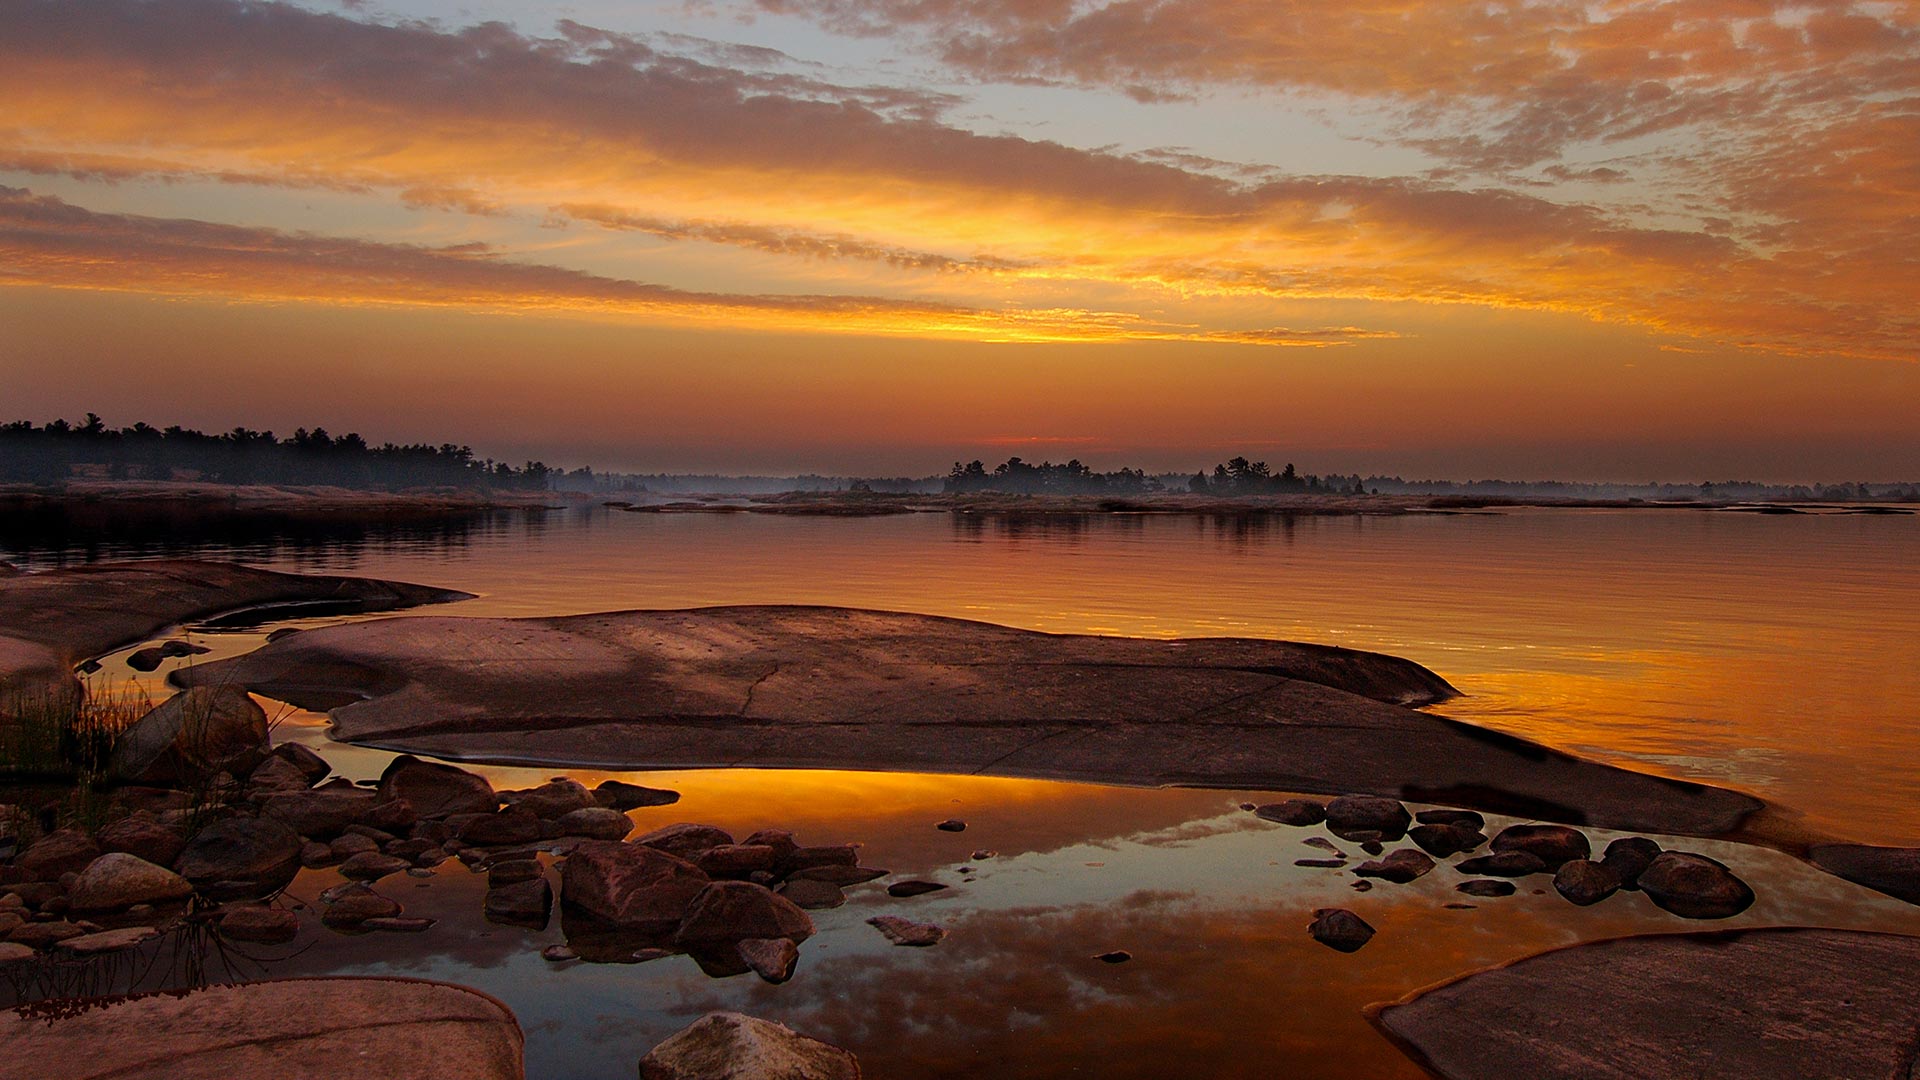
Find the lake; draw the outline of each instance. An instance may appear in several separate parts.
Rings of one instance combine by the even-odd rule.
[[[813,603],[926,612],[1049,631],[1155,636],[1234,635],[1322,642],[1406,656],[1440,673],[1464,693],[1434,710],[1627,767],[1740,788],[1801,814],[1812,830],[1870,844],[1920,843],[1920,517],[1553,508],[1389,517],[911,516],[835,519],[746,514],[638,514],[599,506],[345,527],[297,521],[161,522],[105,514],[83,525],[49,519],[0,527],[0,556],[27,565],[161,555],[231,558],[276,569],[369,574],[476,592],[445,613],[512,616],[744,603]],[[791,983],[707,979],[685,956],[636,965],[548,964],[538,950],[564,939],[560,916],[542,932],[487,924],[478,915],[484,880],[449,862],[431,879],[396,886],[410,913],[443,918],[418,937],[315,935],[288,949],[206,957],[184,942],[164,943],[116,985],[177,984],[194,964],[244,977],[321,972],[414,974],[472,985],[504,999],[522,1019],[532,1077],[628,1077],[645,1049],[710,1007],[742,1008],[853,1049],[870,1077],[1261,1076],[1413,1078],[1423,1074],[1369,1027],[1359,1009],[1474,969],[1566,943],[1631,933],[1700,929],[1627,892],[1593,908],[1573,908],[1535,877],[1513,898],[1477,901],[1454,892],[1452,870],[1356,894],[1347,871],[1298,867],[1313,831],[1270,825],[1239,809],[1277,793],[1142,789],[937,775],[715,770],[624,775],[683,793],[680,804],[633,812],[641,829],[685,819],[743,832],[781,826],[809,843],[864,842],[864,862],[954,886],[926,897],[895,901],[874,885],[850,890],[847,906],[822,912]],[[1920,910],[1830,877],[1775,851],[1715,842],[1671,840],[1724,861],[1755,886],[1760,901],[1729,925],[1820,924],[1920,933]],[[322,716],[273,708],[280,735],[315,744],[349,776],[377,775],[388,755],[326,744]],[[1360,953],[1335,954],[1305,935],[1314,908],[1351,907],[1380,931]],[[891,948],[864,920],[881,912],[940,922],[951,936],[933,949]],[[192,633],[219,657],[255,647],[269,627],[235,634]],[[537,782],[555,770],[485,769],[500,787]],[[309,898],[338,877],[305,871],[290,893]],[[118,655],[97,679],[132,678]],[[1135,958],[1112,966],[1092,957],[1115,948]],[[949,817],[969,823],[958,835],[932,828]]]

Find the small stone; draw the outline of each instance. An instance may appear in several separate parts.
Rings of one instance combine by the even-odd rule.
[[[1642,837],[1622,837],[1614,840],[1607,845],[1601,862],[1619,877],[1622,889],[1635,891],[1639,889],[1638,881],[1644,871],[1661,853],[1662,849],[1655,841]]]
[[[1293,865],[1309,868],[1344,868],[1347,864],[1347,860],[1343,858],[1305,858],[1295,860]],[[1378,864],[1369,863],[1364,865],[1373,866]]]
[[[406,870],[412,865],[409,861],[371,850],[354,855],[339,866],[339,873],[352,880],[373,881]]]
[[[1329,832],[1358,843],[1362,833],[1378,833],[1377,839],[1383,841],[1397,840],[1404,835],[1412,820],[1404,806],[1396,800],[1374,796],[1350,795],[1334,799],[1325,806],[1326,822]]]
[[[1556,869],[1571,859],[1587,859],[1592,852],[1588,838],[1578,830],[1561,825],[1514,825],[1501,830],[1493,839],[1491,849],[1494,853],[1524,852],[1538,856],[1548,870]]]
[[[959,819],[948,819],[937,824],[935,828],[940,831],[957,833],[966,831],[967,826],[965,822]]]
[[[636,963],[644,963],[667,958],[678,954],[669,949],[654,947],[644,947],[631,952],[630,959]]]
[[[1455,869],[1464,874],[1476,876],[1519,877],[1546,872],[1549,868],[1539,856],[1523,851],[1507,851],[1465,860],[1455,865]]]
[[[1471,831],[1482,831],[1485,826],[1485,818],[1480,814],[1474,811],[1451,809],[1432,809],[1415,813],[1415,819],[1419,824],[1461,827]]]
[[[1337,857],[1343,858],[1347,857],[1345,852],[1323,837],[1315,836],[1306,838],[1302,841],[1305,845],[1314,847],[1328,852]]]
[[[1483,898],[1504,897],[1513,895],[1517,890],[1511,881],[1487,879],[1475,879],[1456,884],[1456,890],[1465,894]]]
[[[1124,950],[1115,950],[1095,955],[1093,958],[1108,964],[1119,964],[1129,962],[1132,958],[1132,954]]]
[[[1585,859],[1573,859],[1563,864],[1555,874],[1553,885],[1563,898],[1578,906],[1590,906],[1614,894],[1620,888],[1620,879],[1614,871],[1601,863]]]
[[[946,931],[938,925],[918,922],[896,916],[882,915],[867,920],[869,924],[874,926],[895,946],[924,947],[935,945],[946,936]]]
[[[1298,798],[1254,807],[1254,814],[1263,820],[1290,826],[1301,827],[1316,825],[1327,820],[1326,807],[1321,803],[1313,800]]]
[[[575,950],[565,944],[554,944],[544,948],[541,953],[542,958],[552,963],[561,963],[576,960],[580,957]]]
[[[1367,840],[1360,843],[1361,850],[1369,855],[1378,856],[1384,852],[1384,845],[1380,842],[1376,840]]]
[[[887,886],[888,895],[898,898],[908,898],[947,889],[948,885],[917,879],[912,879],[893,883]]]
[[[1364,862],[1353,871],[1357,876],[1379,878],[1400,884],[1408,883],[1430,872],[1435,865],[1432,859],[1419,851],[1411,849],[1399,849],[1381,860]]]
[[[1354,880],[1349,887],[1356,891],[1361,892],[1370,891],[1374,886],[1372,881],[1367,879]]]
[[[974,861],[982,861],[993,858],[997,855],[997,852],[987,849],[979,849],[971,853],[970,858]]]
[[[712,1012],[654,1047],[639,1061],[639,1080],[859,1080],[860,1070],[855,1056],[842,1049],[796,1033],[782,1025],[732,1012]]]
[[[1338,951],[1348,953],[1355,952],[1366,944],[1375,933],[1374,929],[1356,914],[1346,909],[1321,908],[1316,910],[1308,931],[1316,940]]]
[[[595,787],[593,794],[596,802],[601,806],[624,812],[633,809],[674,804],[679,800],[679,793],[669,790],[651,788],[615,780],[606,780]]]
[[[399,917],[379,917],[367,919],[360,924],[362,928],[367,930],[410,933],[422,932],[433,926],[437,920],[431,918],[398,916]]]
[[[151,926],[135,926],[80,935],[63,939],[58,944],[61,949],[81,955],[91,955],[124,949],[154,937],[158,932]]]
[[[221,914],[217,925],[220,935],[234,940],[270,944],[278,944],[293,940],[298,935],[299,919],[293,911],[256,905],[232,907]]]
[[[797,946],[788,938],[753,938],[741,940],[737,945],[740,956],[765,982],[779,985],[789,980],[794,973],[799,957]]]

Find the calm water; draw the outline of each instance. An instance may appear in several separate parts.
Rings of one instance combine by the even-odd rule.
[[[1480,516],[1268,520],[1140,517],[957,520],[941,515],[848,520],[624,513],[598,508],[319,535],[289,527],[0,531],[0,555],[38,567],[75,559],[171,554],[235,557],[280,569],[356,572],[461,588],[481,595],[447,613],[523,615],[728,603],[803,602],[914,610],[1047,630],[1163,636],[1229,634],[1328,642],[1404,655],[1434,668],[1467,694],[1439,711],[1629,766],[1747,789],[1804,814],[1815,829],[1872,843],[1920,843],[1920,517],[1768,516],[1677,511],[1516,511]],[[1662,914],[1637,894],[1576,910],[1547,890],[1455,911],[1452,870],[1356,895],[1343,871],[1295,868],[1311,832],[1266,825],[1236,808],[1271,794],[1125,789],[974,777],[700,771],[637,777],[684,792],[680,805],[634,812],[641,827],[695,819],[742,831],[781,825],[808,842],[864,841],[867,863],[955,884],[947,893],[899,902],[868,886],[819,922],[791,984],[708,979],[683,957],[636,966],[546,965],[537,951],[564,933],[489,926],[477,917],[482,882],[452,863],[430,880],[392,886],[411,911],[444,917],[430,933],[403,940],[315,933],[295,958],[224,956],[237,974],[396,971],[478,985],[510,1002],[526,1027],[535,1077],[630,1076],[639,1053],[704,1009],[727,1005],[775,1018],[854,1048],[872,1076],[1273,1076],[1420,1076],[1365,1023],[1358,1008],[1471,969],[1574,940],[1699,926]],[[1761,901],[1735,925],[1814,923],[1920,932],[1920,912],[1759,848],[1676,840],[1724,860],[1756,885]],[[1353,956],[1331,953],[1303,933],[1315,906],[1354,908],[1381,934]],[[883,911],[943,922],[953,935],[934,950],[891,949],[863,921]],[[385,756],[330,746],[328,756],[354,775],[376,774]],[[320,745],[322,717],[289,714],[281,732]],[[183,962],[163,943],[141,979],[164,982]],[[199,636],[220,655],[253,647],[260,635]],[[547,771],[492,770],[501,786],[538,781]],[[335,878],[305,874],[293,893],[310,897]],[[1090,957],[1119,947],[1135,961],[1110,967]],[[971,827],[957,836],[930,827],[957,815]]]

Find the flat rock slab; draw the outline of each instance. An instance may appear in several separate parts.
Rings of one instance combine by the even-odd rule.
[[[411,617],[319,628],[271,642],[250,655],[175,672],[175,682],[237,685],[310,708],[332,708],[335,739],[463,760],[618,769],[734,766],[861,769],[985,774],[1116,783],[1374,794],[1623,829],[1697,835],[1729,833],[1762,804],[1747,795],[1600,766],[1525,740],[1406,708],[1453,695],[1444,679],[1405,659],[1330,647],[1236,638],[1161,640],[1047,634],[949,618],[824,607],[755,606],[523,619]]]
[[[234,564],[181,560],[128,563],[102,563],[0,577],[0,679],[64,683],[77,662],[144,639],[165,628],[186,621],[270,605],[297,605],[289,613],[326,614],[385,611],[468,598],[469,594],[411,584],[350,577],[282,574]]]
[[[1367,1011],[1377,1025],[1424,1067],[1447,1080],[1656,1080],[1686,1077],[1738,1077],[1744,1080],[1803,1080],[1816,1077],[1856,1080],[1911,1080],[1916,1064],[1915,1030],[1920,1028],[1920,937],[1818,929],[1761,929],[1712,933],[1631,937],[1574,946],[1482,971]]]
[[[184,1077],[220,1077],[224,1080],[299,1080],[303,1078],[448,1076],[471,1080],[521,1080],[523,1035],[510,1011],[494,999],[460,987],[413,980],[358,978],[321,978],[266,982],[104,1001],[61,1013],[54,1019],[11,1011],[0,1015],[0,1059],[7,1062],[8,1074],[44,1080],[173,1080]]]
[[[1920,849],[1885,847],[1851,844],[1825,844],[1812,847],[1808,857],[1817,866],[1841,877],[1913,904],[1920,904]]]

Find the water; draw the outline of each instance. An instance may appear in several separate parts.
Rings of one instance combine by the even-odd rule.
[[[594,507],[316,533],[296,521],[77,529],[0,527],[0,555],[38,567],[76,559],[194,554],[293,570],[347,572],[420,581],[479,593],[447,614],[526,615],[733,603],[818,603],[931,612],[1051,631],[1167,636],[1228,634],[1327,642],[1407,656],[1437,670],[1466,694],[1438,711],[1628,766],[1745,789],[1804,814],[1814,829],[1865,842],[1920,845],[1920,517],[1827,514],[1770,516],[1675,510],[1517,510],[1485,515],[1277,519],[1134,516],[1024,519],[931,515],[862,519],[635,514]],[[1356,895],[1345,872],[1294,867],[1310,832],[1263,824],[1236,808],[1275,794],[1152,790],[960,777],[730,771],[633,776],[684,792],[680,805],[634,812],[641,827],[699,819],[742,833],[767,825],[794,829],[805,842],[864,841],[866,862],[957,886],[927,898],[897,902],[870,885],[818,921],[793,983],[708,979],[682,957],[636,966],[546,965],[537,950],[564,935],[491,926],[477,918],[482,883],[451,863],[430,881],[394,886],[410,911],[444,916],[432,932],[404,940],[316,933],[295,959],[231,959],[244,973],[403,972],[475,985],[509,1001],[526,1027],[533,1076],[629,1076],[640,1052],[708,1007],[739,1007],[850,1046],[873,1076],[1269,1075],[1419,1077],[1359,1015],[1360,1006],[1549,946],[1625,933],[1697,929],[1631,894],[1577,910],[1529,878],[1519,896],[1455,911],[1452,870]],[[1822,924],[1920,933],[1920,912],[1759,848],[1675,840],[1726,861],[1756,885],[1761,901],[1731,925]],[[1311,942],[1303,928],[1316,906],[1350,906],[1381,930],[1366,950],[1344,957]],[[863,920],[881,912],[939,921],[954,933],[933,950],[892,949]],[[350,774],[377,773],[383,755],[322,746]],[[321,717],[289,713],[280,732],[321,745]],[[196,635],[223,655],[255,646],[254,634]],[[501,770],[496,784],[534,783],[551,771]],[[310,897],[335,877],[311,872],[292,891]],[[1137,958],[1111,967],[1090,957],[1117,947]],[[933,831],[948,816],[970,822],[963,835]]]

